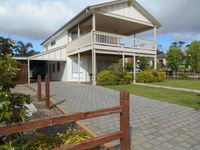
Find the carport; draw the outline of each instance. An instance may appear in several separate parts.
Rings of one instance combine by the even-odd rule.
[[[27,58],[28,64],[28,83],[36,81],[37,75],[41,75],[43,80],[46,74],[49,74],[51,82],[52,81],[66,81],[66,60],[65,47],[62,48],[60,48],[47,51],[38,54]]]

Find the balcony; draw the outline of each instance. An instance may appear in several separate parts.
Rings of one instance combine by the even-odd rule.
[[[135,38],[134,37],[121,35],[103,32],[98,31],[94,31],[86,34],[77,39],[76,39],[71,42],[67,44],[67,52],[72,55],[77,53],[79,49],[79,51],[87,51],[92,49],[93,48],[97,49],[98,50],[104,50],[112,52],[112,51],[119,52],[123,52],[143,54],[156,54],[156,42],[152,40],[148,40]]]

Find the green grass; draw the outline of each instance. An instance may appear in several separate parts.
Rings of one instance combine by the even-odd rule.
[[[132,94],[145,97],[154,99],[166,102],[187,106],[200,109],[200,94],[189,92],[180,91],[167,89],[162,88],[150,87],[143,86],[137,85],[118,85],[116,86],[104,86],[107,88],[113,89],[119,91],[123,90],[127,90]]]
[[[200,90],[200,80],[166,80],[163,82],[157,82],[151,83],[149,84],[157,85],[166,86],[175,87],[184,88],[193,89]]]

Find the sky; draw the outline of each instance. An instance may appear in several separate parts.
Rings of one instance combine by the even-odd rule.
[[[104,2],[113,1],[111,0],[0,0],[0,36],[8,37],[9,36],[17,41],[30,42],[33,44],[35,50],[40,52],[44,49],[40,44],[50,35],[63,25],[74,16],[87,6],[96,4]],[[140,4],[160,22],[162,26],[158,31],[158,44],[162,44],[162,50],[167,50],[171,43],[175,41],[184,41],[188,43],[195,40],[200,40],[200,0],[137,0]],[[153,31],[148,31],[137,36],[139,37],[143,37],[148,39],[152,39]]]

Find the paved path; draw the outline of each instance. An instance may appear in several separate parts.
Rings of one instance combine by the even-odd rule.
[[[147,98],[131,95],[131,126],[132,146],[132,150],[200,150],[200,111],[192,108],[181,106]],[[62,107],[72,112],[93,110],[105,108],[113,106],[119,105],[119,92],[101,87],[96,86],[75,84],[71,83],[59,82],[51,83],[51,94],[53,98],[60,102]],[[91,119],[84,121],[84,123],[99,135],[106,134],[114,131],[119,130],[119,114],[108,116]],[[118,145],[119,141],[113,143],[116,147],[116,149],[119,149]]]
[[[196,93],[200,93],[200,90],[191,89],[183,88],[174,87],[166,86],[159,85],[147,84],[139,83],[135,83],[133,84],[139,85],[152,87],[156,87],[169,89],[183,91]]]

